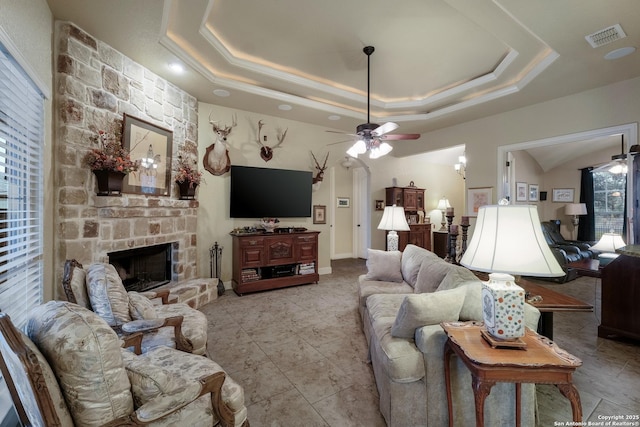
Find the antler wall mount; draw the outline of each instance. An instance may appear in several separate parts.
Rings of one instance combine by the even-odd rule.
[[[257,143],[261,146],[260,151],[260,156],[266,163],[273,158],[273,150],[280,147],[286,137],[287,132],[288,128],[283,131],[282,134],[279,130],[276,137],[278,143],[272,147],[266,145],[267,140],[267,136],[265,135],[261,138],[261,131],[264,124],[263,120],[259,120],[258,124],[258,128]]]

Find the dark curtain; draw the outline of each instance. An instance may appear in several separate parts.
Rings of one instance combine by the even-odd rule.
[[[595,241],[595,225],[594,202],[594,189],[592,171],[594,167],[588,167],[581,170],[580,203],[585,203],[587,210],[587,214],[580,217],[580,223],[579,221],[577,240],[589,242]]]

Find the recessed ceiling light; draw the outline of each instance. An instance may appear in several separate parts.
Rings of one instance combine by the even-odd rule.
[[[337,115],[332,115],[328,116],[328,119],[332,121],[336,121],[341,119],[341,117]]]
[[[230,92],[228,90],[222,89],[216,89],[213,91],[214,95],[221,97],[226,97],[230,96]]]
[[[174,72],[180,74],[184,72],[185,70],[184,66],[181,63],[177,62],[171,62],[173,63],[169,63],[169,68]]]
[[[278,106],[278,109],[284,111],[288,111],[292,110],[292,106],[287,104],[282,104]]]
[[[608,60],[612,60],[620,58],[631,54],[635,52],[637,48],[633,47],[624,47],[609,52],[603,57]]]

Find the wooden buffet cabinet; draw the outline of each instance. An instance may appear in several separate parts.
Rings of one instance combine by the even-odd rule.
[[[417,211],[424,211],[424,198],[425,190],[420,188],[409,186],[411,187],[389,187],[385,189],[386,193],[386,199],[385,204],[388,206],[394,205],[404,207],[405,215],[417,215]],[[412,244],[432,251],[431,238],[431,223],[415,224],[409,224],[410,231],[397,231],[399,239],[398,248],[402,252],[407,244]]]
[[[231,233],[233,239],[232,258],[232,286],[235,292],[240,295],[247,293],[318,282],[319,278],[318,269],[318,231],[303,231],[299,232],[249,233]]]
[[[637,309],[640,305],[640,245],[628,245],[617,250],[620,255],[603,268],[601,274],[601,323],[598,328],[598,336],[606,338],[624,337],[640,341],[640,316]]]

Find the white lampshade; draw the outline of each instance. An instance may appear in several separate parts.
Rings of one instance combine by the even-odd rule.
[[[487,205],[479,209],[474,232],[469,245],[460,262],[464,266],[477,271],[544,277],[555,277],[565,275],[550,249],[544,237],[536,206],[528,205]]]
[[[515,340],[524,335],[524,290],[515,284],[513,275],[523,275],[547,277],[561,276],[565,274],[552,253],[542,233],[542,229],[536,207],[529,205],[504,205],[483,206],[479,208],[475,229],[470,243],[460,262],[464,266],[477,271],[490,272],[490,280],[482,284],[482,308],[483,318],[487,332],[494,337],[503,340]]]
[[[616,233],[604,233],[598,242],[590,248],[596,250],[604,252],[615,252],[617,249],[626,245],[624,241],[620,235]]]
[[[452,207],[449,202],[448,199],[444,198],[443,198],[439,200],[437,207],[438,210],[444,210],[447,208],[448,208]]]
[[[377,228],[381,230],[408,231],[411,230],[406,220],[404,208],[400,206],[392,205],[394,206],[385,206],[382,218]]]
[[[586,215],[587,213],[586,203],[573,203],[565,205],[565,215],[575,216],[578,215]]]
[[[384,210],[382,218],[377,228],[383,230],[388,230],[387,237],[387,251],[396,251],[399,247],[399,237],[396,231],[409,231],[410,229],[405,216],[404,208],[394,205],[392,206],[386,206]]]

